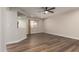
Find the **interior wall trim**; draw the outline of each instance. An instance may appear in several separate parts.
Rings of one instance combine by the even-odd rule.
[[[16,41],[10,42],[5,43],[7,44],[7,45],[16,43],[20,42],[28,37],[22,37],[22,38]]]

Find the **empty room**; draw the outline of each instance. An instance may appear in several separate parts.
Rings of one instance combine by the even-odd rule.
[[[0,36],[1,36],[0,39],[0,51],[3,52],[3,51],[10,52],[78,52],[79,50],[79,8],[77,7],[0,7]]]

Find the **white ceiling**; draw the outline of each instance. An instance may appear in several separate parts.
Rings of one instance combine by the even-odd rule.
[[[79,9],[78,7],[56,7],[56,9],[52,10],[55,12],[53,13],[49,13],[45,14],[42,12],[44,12],[43,8],[39,7],[21,7],[21,9],[23,9],[28,15],[29,16],[33,17],[46,18],[50,16],[52,16],[56,14],[58,14],[72,10]]]

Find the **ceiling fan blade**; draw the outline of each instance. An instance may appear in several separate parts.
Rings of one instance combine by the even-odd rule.
[[[54,13],[53,11],[49,11],[47,12]]]
[[[55,7],[51,7],[53,8],[47,9],[50,10],[55,9]]]

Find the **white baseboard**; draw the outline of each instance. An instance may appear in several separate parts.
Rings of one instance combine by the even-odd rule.
[[[35,34],[42,33],[44,32],[33,32],[30,34]]]
[[[6,45],[11,44],[21,42],[23,40],[27,38],[28,37],[24,37],[16,41],[10,42],[5,43],[8,44]]]
[[[79,37],[74,37],[63,35],[53,33],[49,33],[47,34],[55,35],[68,38],[79,40]]]

